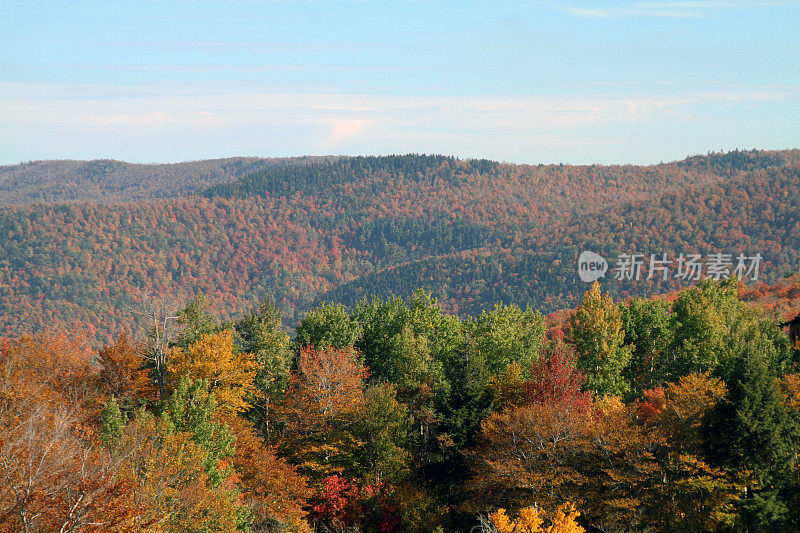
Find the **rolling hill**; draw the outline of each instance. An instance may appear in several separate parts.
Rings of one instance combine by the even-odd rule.
[[[251,157],[237,157],[231,158],[169,164],[135,164],[112,160],[75,161],[71,160],[34,161],[15,165],[0,166],[0,205],[86,201],[115,201],[166,198],[198,193],[211,186],[237,180],[254,172],[273,167],[282,168],[307,162],[315,158],[298,158],[266,159]]]
[[[575,272],[579,252],[589,248],[611,259],[622,253],[762,253],[764,279],[771,281],[800,267],[800,149],[776,152],[750,151],[690,157],[682,161],[649,166],[518,165],[440,156],[329,157],[274,160],[239,158],[170,165],[132,165],[111,161],[31,163],[0,168],[0,278],[0,335],[12,335],[60,322],[83,321],[100,341],[127,328],[139,329],[134,311],[143,292],[156,293],[182,300],[203,292],[217,312],[233,317],[259,298],[274,296],[291,326],[310,307],[328,299],[352,305],[366,294],[406,294],[419,287],[432,290],[448,310],[467,314],[501,301],[528,304],[546,311],[572,306],[585,288]],[[607,287],[623,296],[678,289],[682,280],[672,278],[662,283],[608,280]]]

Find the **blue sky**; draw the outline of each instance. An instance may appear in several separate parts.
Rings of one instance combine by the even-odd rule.
[[[800,148],[800,1],[725,0],[608,2],[586,1],[315,1],[48,2],[4,0],[0,5],[0,163],[57,158],[81,159],[110,158],[140,162],[167,162],[239,155],[373,154],[423,152],[531,163],[647,163],[679,159],[686,155],[738,148]]]

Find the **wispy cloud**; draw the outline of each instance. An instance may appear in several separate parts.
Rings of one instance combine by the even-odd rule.
[[[348,140],[363,134],[369,127],[373,125],[373,120],[369,119],[347,118],[326,118],[320,120],[320,123],[331,127],[331,131],[329,137],[324,141],[320,147],[321,150],[325,151],[333,149],[344,141]]]
[[[772,7],[800,5],[799,1],[773,1],[769,0],[757,1],[719,1],[709,0],[707,1],[644,2],[621,2],[617,5],[596,7],[591,5],[565,6],[563,10],[577,16],[588,18],[627,18],[631,17],[648,18],[698,18],[710,16],[717,12],[729,10],[754,9]]]
[[[98,43],[97,46],[120,48],[151,48],[160,51],[178,50],[227,51],[239,52],[244,51],[262,53],[318,54],[325,52],[348,52],[372,49],[379,47],[379,43],[367,42],[297,41],[293,42],[287,41],[115,41],[111,42]]]
[[[132,71],[165,72],[191,74],[231,74],[235,73],[252,74],[275,72],[324,72],[341,73],[364,72],[394,72],[409,71],[408,67],[357,65],[307,64],[271,64],[249,65],[215,64],[123,64],[87,63],[67,65],[71,68],[81,70],[108,71]]]
[[[720,89],[670,95],[636,96],[455,96],[431,95],[266,93],[253,88],[128,87],[117,91],[107,86],[58,86],[0,83],[4,162],[20,160],[12,154],[37,154],[41,157],[110,157],[139,161],[191,159],[222,155],[287,155],[340,153],[435,152],[518,161],[551,160],[578,148],[596,161],[608,161],[609,154],[626,152],[662,134],[664,123],[677,131],[690,131],[704,122],[716,128],[713,118],[703,117],[708,111],[789,100],[790,109],[800,101],[800,91],[797,87]],[[48,153],[36,152],[46,146]]]

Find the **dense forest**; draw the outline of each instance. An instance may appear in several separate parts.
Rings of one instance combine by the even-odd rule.
[[[652,166],[515,165],[434,155],[220,160],[170,165],[131,165],[114,161],[25,163],[0,170],[0,531],[60,531],[445,532],[530,533],[736,531],[798,531],[800,524],[800,328],[789,324],[800,312],[800,151],[715,153]],[[653,275],[656,257],[730,260],[697,270],[697,276]],[[590,250],[613,264],[599,282],[585,284],[578,275],[578,257]],[[644,277],[615,272],[620,257],[644,257]],[[757,258],[759,271],[740,270],[735,258]]]
[[[289,167],[316,159],[321,160],[326,158],[311,158],[307,157],[272,159],[238,157],[233,158],[169,164],[134,164],[111,160],[76,161],[68,160],[33,161],[16,165],[0,165],[0,205],[94,200],[105,201],[137,200],[178,196],[198,193],[213,185],[237,180],[254,172],[273,167]]]
[[[213,312],[230,319],[242,308],[271,297],[292,329],[309,309],[327,301],[341,302],[351,309],[366,295],[410,297],[416,287],[430,290],[445,310],[466,316],[498,304],[531,305],[545,312],[576,306],[585,288],[575,271],[578,255],[586,248],[612,259],[620,254],[763,254],[760,279],[772,282],[800,265],[800,150],[778,152],[744,151],[690,157],[683,161],[647,166],[518,165],[440,156],[333,157],[268,160],[242,158],[170,165],[133,165],[113,161],[28,163],[0,168],[0,252],[0,335],[13,336],[56,323],[69,327],[79,322],[98,343],[109,343],[120,329],[143,327],[142,301],[154,296],[188,299],[203,293]],[[662,280],[604,280],[607,290],[622,298],[679,290],[686,283],[681,278]]]
[[[365,297],[350,310],[338,303],[319,305],[305,313],[290,336],[273,301],[265,300],[229,318],[213,314],[203,295],[181,303],[152,294],[140,304],[146,326],[132,335],[125,331],[99,350],[90,346],[91,330],[48,328],[1,342],[0,358],[0,531],[59,531],[446,532],[528,533],[740,531],[790,532],[800,529],[800,344],[792,344],[784,318],[800,314],[800,273],[770,285],[707,279],[682,290],[648,298],[615,299],[597,282],[587,288],[574,308],[545,317],[530,307],[498,304],[470,317],[446,313],[429,291],[418,290],[409,297]]]

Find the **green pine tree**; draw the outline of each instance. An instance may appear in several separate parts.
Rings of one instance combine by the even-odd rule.
[[[127,423],[127,417],[120,409],[115,397],[112,397],[105,405],[101,412],[100,419],[101,417],[100,433],[102,441],[105,445],[110,447],[117,443],[121,437],[124,429]]]
[[[785,404],[777,382],[780,360],[779,353],[771,339],[757,328],[752,328],[732,348],[732,358],[728,369],[724,371],[729,393],[710,414],[705,427],[707,454],[714,464],[735,472],[752,471],[753,481],[740,501],[743,527],[750,531],[774,531],[785,525],[788,515],[787,497],[798,488],[792,487],[791,480],[798,467],[797,460],[800,449],[800,413]]]

